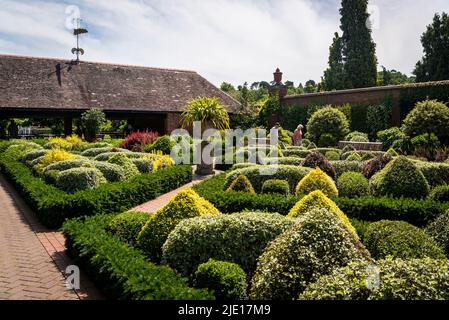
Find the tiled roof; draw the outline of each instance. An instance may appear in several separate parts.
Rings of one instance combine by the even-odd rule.
[[[78,65],[73,65],[70,60],[0,55],[0,108],[47,109],[60,109],[75,110],[96,107],[109,111],[160,112],[178,112],[182,110],[190,99],[201,96],[218,97],[231,113],[235,112],[239,107],[239,103],[195,72],[191,71],[175,70],[112,64],[88,62],[82,62]]]

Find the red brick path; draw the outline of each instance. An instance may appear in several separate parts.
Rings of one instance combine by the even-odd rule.
[[[65,279],[65,271],[66,267],[73,264],[65,253],[64,238],[61,233],[48,230],[39,223],[32,212],[5,179],[0,174],[0,299],[17,300],[67,300],[102,299],[102,296],[81,271],[81,290],[70,290],[66,288]]]

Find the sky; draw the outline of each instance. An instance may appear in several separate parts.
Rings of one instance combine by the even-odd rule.
[[[271,81],[273,72],[279,67],[284,73],[284,80],[293,81],[296,85],[311,79],[319,81],[327,66],[329,49],[334,33],[339,30],[339,17],[340,0],[63,0],[0,0],[0,54],[11,54],[72,59],[71,49],[75,44],[73,33],[73,18],[80,16],[83,24],[90,32],[81,39],[81,47],[85,49],[83,60],[155,67],[194,70],[218,86],[224,81],[237,85],[245,82]],[[379,63],[389,69],[395,69],[410,75],[423,53],[420,38],[436,12],[449,11],[449,0],[369,0],[373,38],[376,43]]]

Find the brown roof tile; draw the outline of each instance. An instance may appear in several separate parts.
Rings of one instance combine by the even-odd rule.
[[[72,65],[70,60],[0,55],[0,108],[47,109],[68,109],[73,110],[97,107],[109,111],[168,112],[178,112],[182,110],[190,99],[202,96],[217,96],[232,114],[240,107],[238,102],[195,72],[191,71],[154,68],[91,62],[82,62],[78,65]]]

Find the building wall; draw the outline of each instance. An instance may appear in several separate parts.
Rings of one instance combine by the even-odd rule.
[[[169,134],[173,131],[177,129],[181,128],[181,113],[167,113],[167,115],[165,121],[165,130],[167,134]]]

